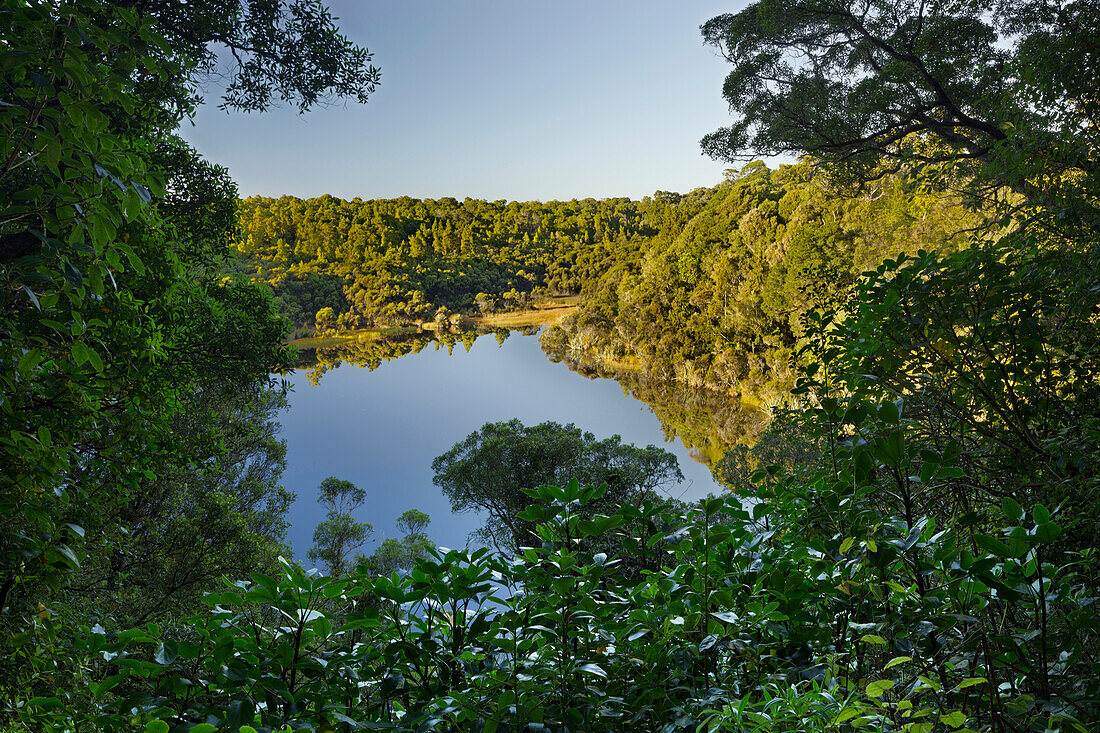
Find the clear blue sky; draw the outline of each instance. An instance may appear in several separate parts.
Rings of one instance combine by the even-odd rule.
[[[727,165],[702,156],[697,142],[705,134],[730,121],[720,88],[729,65],[701,41],[698,26],[718,13],[737,11],[747,0],[561,0],[534,2],[523,0],[329,0],[345,34],[374,53],[374,63],[382,69],[382,85],[367,105],[341,104],[299,116],[289,107],[262,114],[228,114],[217,110],[216,86],[206,91],[209,102],[181,132],[206,157],[228,167],[244,194],[386,198],[400,196],[535,200],[651,195],[655,190],[685,191],[719,182]]]

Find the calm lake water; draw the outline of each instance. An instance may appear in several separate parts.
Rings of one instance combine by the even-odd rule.
[[[680,440],[668,440],[662,425],[647,405],[630,396],[612,379],[588,379],[546,359],[536,336],[514,333],[500,344],[490,335],[479,338],[467,351],[459,342],[450,354],[442,344],[431,345],[419,352],[384,362],[374,371],[345,364],[324,374],[316,386],[303,369],[290,374],[290,406],[281,419],[288,448],[288,466],[283,483],[299,495],[291,512],[290,539],[296,558],[304,562],[314,528],[324,515],[315,500],[317,487],[327,475],[349,480],[367,491],[367,499],[356,518],[374,525],[374,540],[361,550],[368,555],[384,537],[400,536],[393,523],[402,512],[414,507],[431,515],[430,536],[440,546],[461,547],[481,522],[478,514],[452,514],[448,500],[432,482],[431,460],[486,423],[517,418],[529,426],[549,420],[574,424],[601,439],[617,433],[627,444],[661,446],[677,455],[685,481],[672,489],[674,497],[690,501],[721,490],[705,465],[695,461]]]

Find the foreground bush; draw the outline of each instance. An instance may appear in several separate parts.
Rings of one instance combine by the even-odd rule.
[[[603,493],[596,487],[542,487],[536,494],[550,507],[527,510],[543,543],[508,561],[484,551],[441,551],[404,577],[330,579],[285,563],[280,577],[255,576],[209,597],[210,611],[175,624],[114,634],[97,625],[82,634],[80,675],[63,696],[30,699],[19,714],[34,729],[129,730],[163,719],[170,730],[306,729],[323,730],[836,730],[858,727],[874,730],[1089,729],[1096,711],[1097,683],[1090,654],[1096,643],[1096,614],[1073,559],[1053,567],[1061,527],[1047,508],[1005,501],[1001,529],[991,532],[970,521],[948,523],[881,515],[868,506],[862,456],[881,458],[905,443],[893,403],[885,403],[872,418],[887,438],[872,448],[837,453],[845,463],[838,481],[820,479],[798,487],[783,481],[769,482],[770,499],[745,512],[734,498],[704,500],[690,516],[657,515],[649,506],[591,520],[579,519],[578,508]],[[623,574],[615,557],[579,555],[574,549],[586,536],[623,531],[632,556],[647,566],[639,573]],[[953,473],[946,458],[931,473]]]

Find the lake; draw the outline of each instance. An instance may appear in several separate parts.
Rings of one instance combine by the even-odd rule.
[[[508,337],[488,335],[448,348],[437,341],[399,358],[372,362],[373,370],[344,363],[311,380],[309,370],[298,369],[286,378],[293,388],[282,421],[288,452],[284,484],[299,495],[291,511],[290,541],[296,558],[305,563],[314,527],[325,515],[315,501],[317,486],[327,475],[349,480],[367,491],[367,500],[355,517],[374,525],[373,541],[360,550],[368,555],[384,537],[400,536],[393,523],[402,512],[415,507],[433,518],[428,534],[439,545],[459,548],[482,522],[477,514],[452,514],[448,500],[432,481],[431,460],[486,423],[517,418],[529,426],[546,421],[571,423],[601,439],[618,433],[626,444],[662,446],[676,455],[686,480],[672,491],[674,497],[690,501],[721,490],[706,466],[692,458],[692,451],[669,433],[649,406],[631,395],[613,379],[587,378],[547,359],[536,336],[512,331]]]

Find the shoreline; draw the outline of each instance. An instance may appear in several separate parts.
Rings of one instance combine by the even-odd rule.
[[[560,296],[543,301],[526,310],[475,316],[463,315],[459,327],[490,331],[497,329],[508,329],[517,330],[534,326],[547,326],[556,323],[566,316],[576,311],[581,296]],[[356,341],[385,339],[391,337],[428,331],[433,332],[440,330],[439,326],[432,321],[390,327],[363,329],[332,334],[294,339],[284,343],[297,349],[317,349]]]

